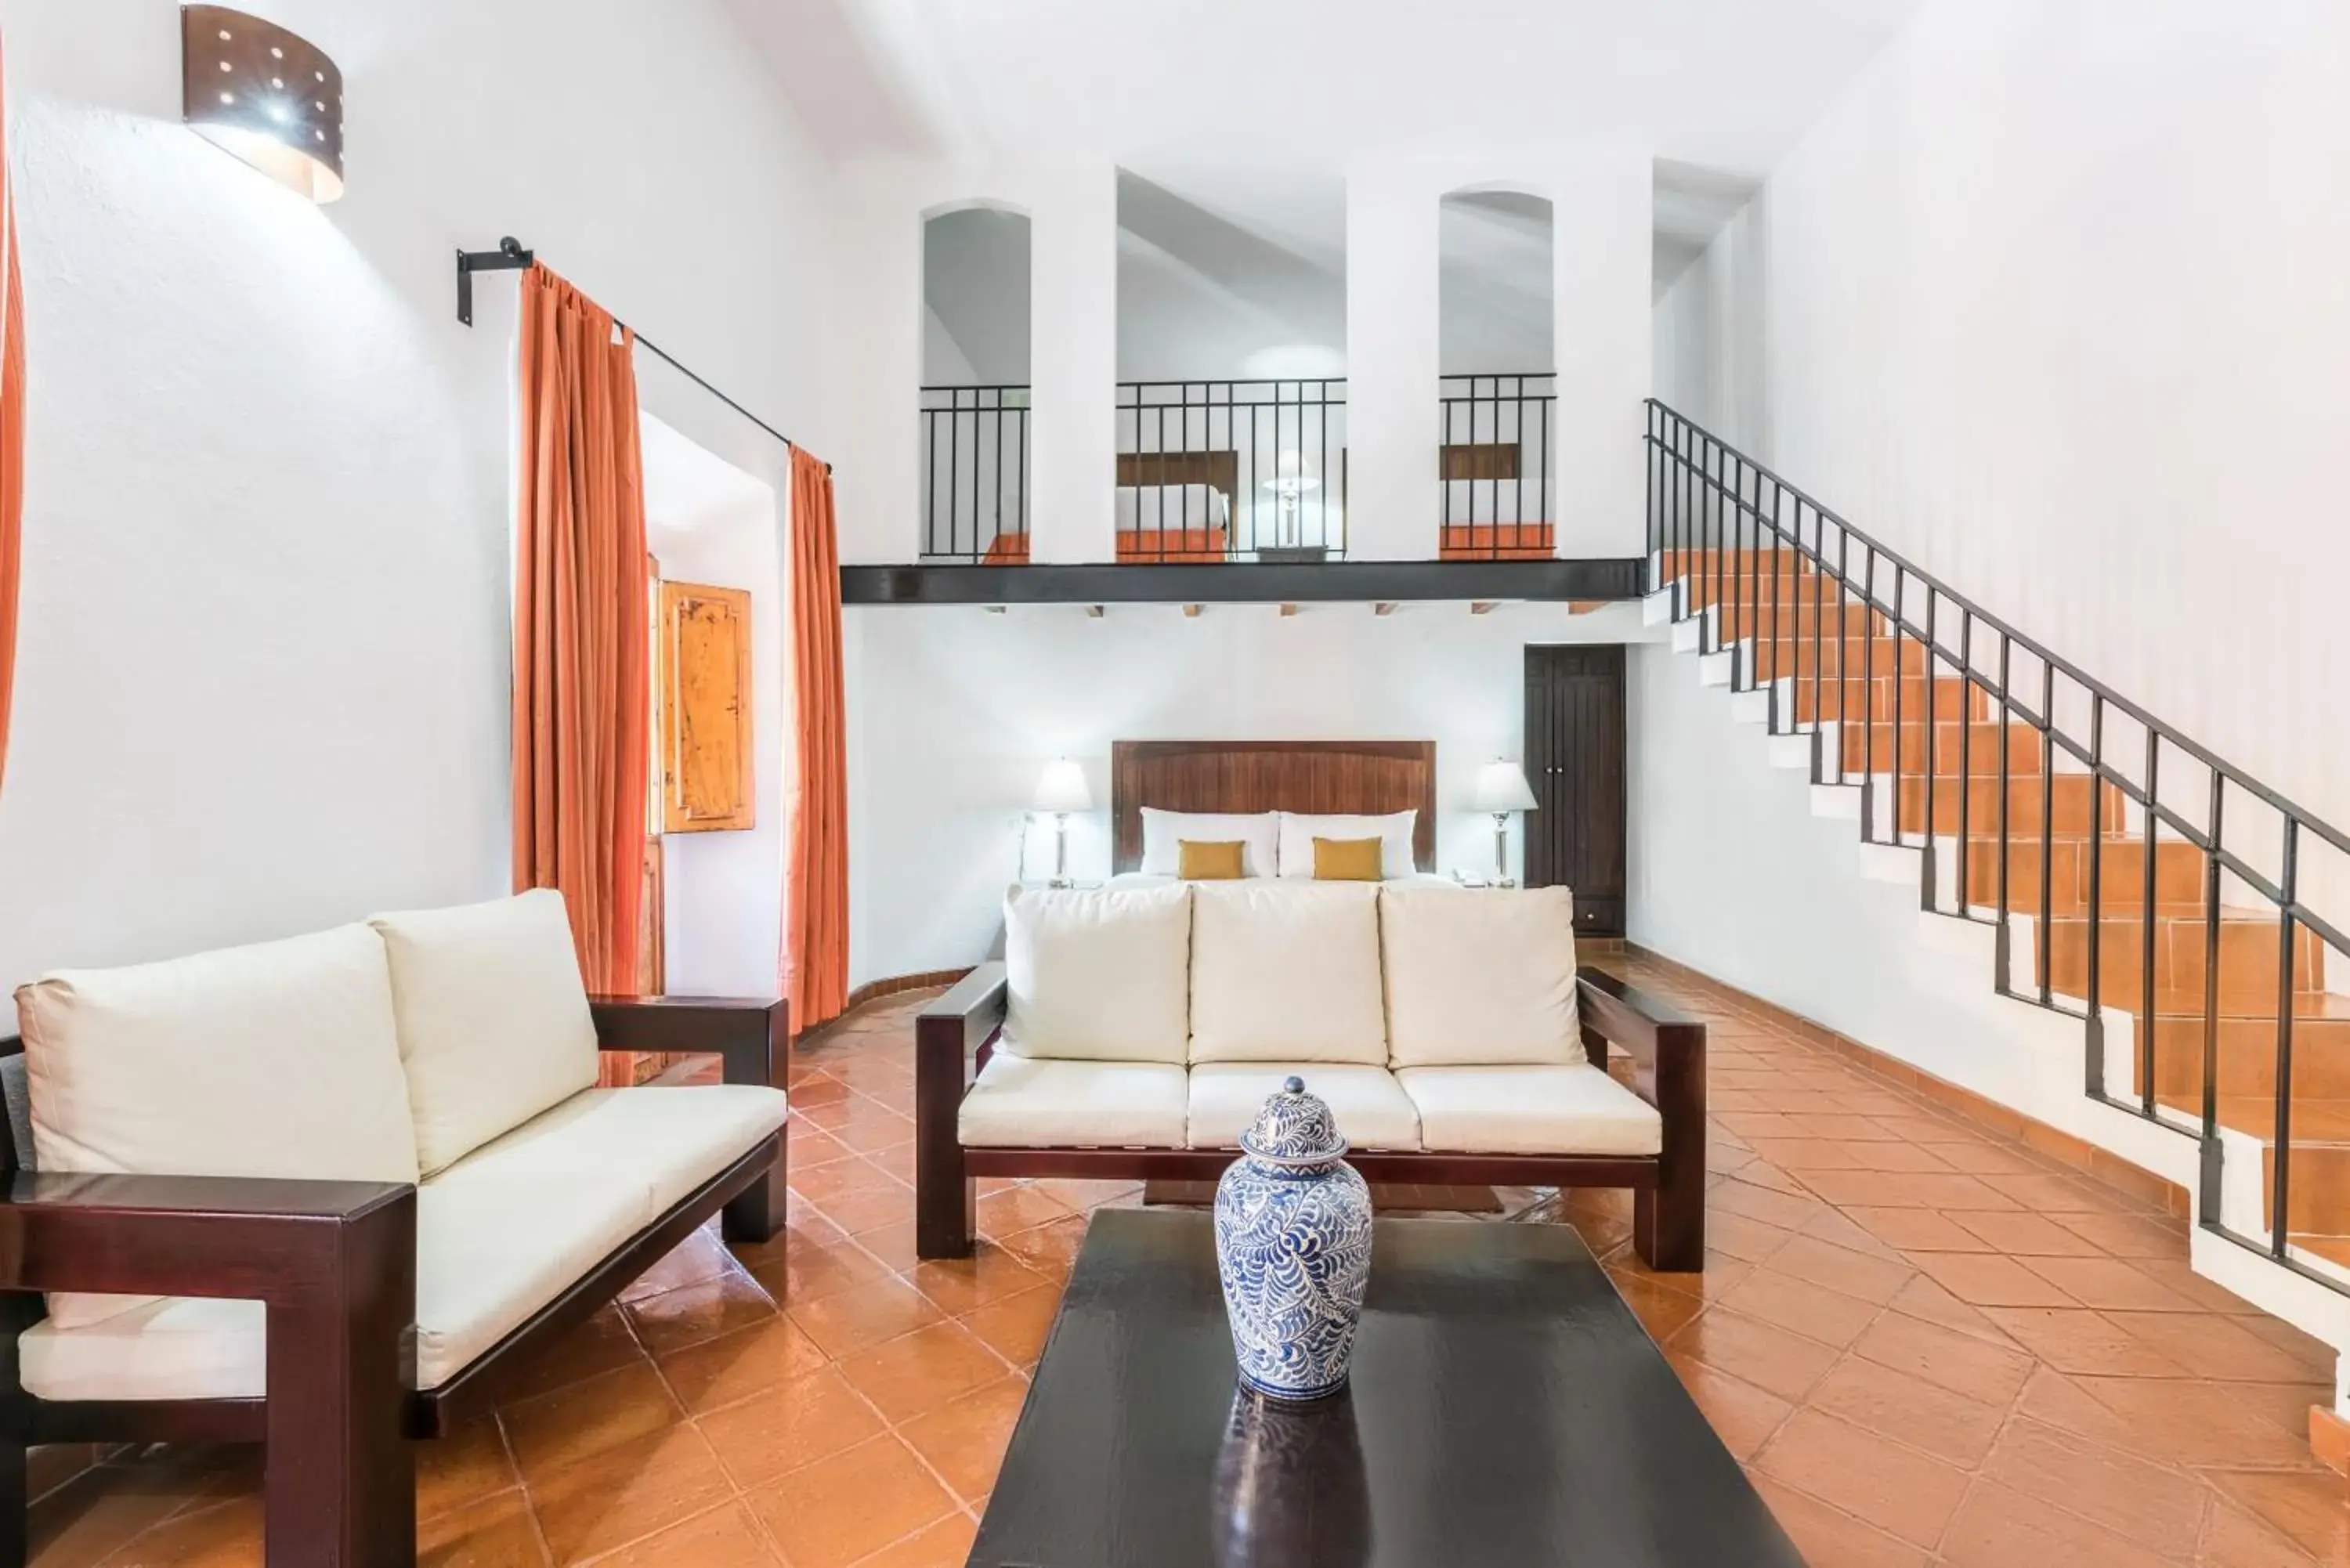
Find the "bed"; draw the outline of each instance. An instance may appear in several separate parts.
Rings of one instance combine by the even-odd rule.
[[[1372,816],[1415,809],[1412,868],[1396,880],[1441,880],[1435,877],[1435,745],[1426,741],[1122,741],[1113,742],[1111,777],[1114,882],[1121,887],[1169,880],[1156,877],[1142,882],[1143,807],[1182,812],[1243,814],[1271,812]]]

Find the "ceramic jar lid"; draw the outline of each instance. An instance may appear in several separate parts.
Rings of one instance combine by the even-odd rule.
[[[1240,1137],[1241,1147],[1252,1157],[1278,1166],[1308,1166],[1325,1164],[1344,1157],[1350,1146],[1339,1131],[1327,1103],[1307,1091],[1301,1077],[1287,1077],[1282,1090],[1268,1097],[1254,1121]]]

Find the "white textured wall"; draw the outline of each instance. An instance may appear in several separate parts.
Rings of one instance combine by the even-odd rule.
[[[511,234],[771,421],[815,442],[826,436],[816,363],[826,203],[816,167],[763,68],[708,0],[512,0],[492,7],[456,0],[283,0],[270,14],[325,47],[347,72],[350,192],[338,206],[313,208],[180,127],[180,12],[165,0],[5,0],[10,127],[26,282],[31,398],[18,698],[0,823],[0,986],[55,965],[130,961],[307,929],[380,909],[495,896],[507,887],[512,278],[484,280],[475,329],[454,321],[451,254]]]
[[[1770,178],[1762,195],[1678,286],[1659,315],[1669,397],[1993,611],[2326,817],[2350,823],[2350,689],[2335,676],[2342,582],[2350,578],[2350,531],[2341,524],[2350,320],[2350,11],[2334,0],[2280,0],[2249,10],[2184,0],[1931,0]]]
[[[1496,755],[1521,756],[1524,694],[1523,649],[1529,643],[1623,640],[1647,636],[1632,606],[1574,617],[1562,606],[1505,605],[1482,618],[1457,605],[1408,605],[1382,618],[1367,605],[1309,606],[1287,618],[1274,606],[1216,607],[1188,619],[1174,607],[1111,607],[1097,619],[1077,606],[1019,608],[999,616],[977,608],[850,607],[845,618],[850,753],[852,981],[969,964],[985,953],[997,926],[1002,893],[1019,870],[1025,809],[1045,763],[1065,754],[1085,765],[1099,809],[1071,823],[1071,872],[1086,878],[1109,871],[1109,744],[1122,739],[1425,739],[1438,743],[1438,869],[1491,870],[1491,818],[1467,810],[1478,767]],[[1028,876],[1049,877],[1054,846],[1048,826],[1028,837]]]

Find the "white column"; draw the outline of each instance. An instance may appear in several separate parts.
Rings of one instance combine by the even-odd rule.
[[[1425,172],[1409,166],[1353,171],[1347,180],[1347,556],[1357,560],[1422,560],[1435,557],[1440,520],[1437,476],[1439,348],[1438,204]]]
[[[1653,161],[1643,151],[1599,153],[1556,164],[1547,183],[1554,204],[1554,307],[1557,372],[1558,496],[1557,554],[1571,557],[1630,556],[1645,549],[1646,468],[1641,405],[1650,389],[1653,345],[1650,302],[1653,238]]]
[[[1115,169],[1105,167],[1036,174],[1030,178],[1032,267],[1031,561],[1040,563],[1107,562],[1115,558],[1115,508],[1117,337],[1117,206]]]

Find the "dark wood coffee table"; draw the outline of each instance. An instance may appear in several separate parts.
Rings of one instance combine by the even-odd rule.
[[[1107,1210],[1092,1222],[968,1562],[974,1568],[1793,1568],[1803,1561],[1578,1236],[1564,1225],[1379,1220],[1368,1295],[1349,1392],[1316,1407],[1277,1407],[1238,1394],[1207,1214]]]

